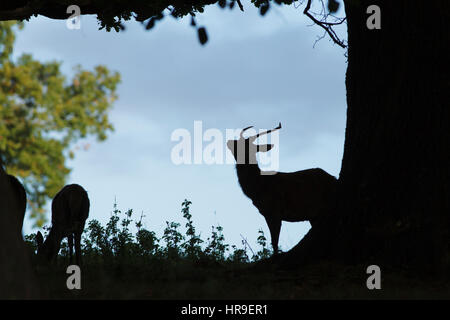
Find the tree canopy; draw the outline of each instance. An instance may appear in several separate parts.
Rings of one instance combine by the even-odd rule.
[[[75,4],[80,10],[79,14],[96,14],[101,29],[120,31],[124,29],[123,22],[133,19],[143,24],[147,30],[152,28],[161,20],[169,16],[177,19],[191,15],[191,26],[197,30],[200,43],[205,44],[208,40],[205,27],[197,25],[195,18],[197,14],[204,12],[206,6],[216,4],[223,9],[233,9],[238,8],[244,12],[244,6],[241,0],[192,0],[174,1],[160,0],[156,1],[128,0],[103,1],[99,0],[68,1],[62,0],[39,0],[35,1],[22,0],[12,3],[0,3],[0,20],[28,20],[33,16],[42,15],[54,19],[66,19],[73,14],[78,14],[67,7]],[[303,13],[309,17],[313,22],[322,28],[335,43],[342,47],[346,47],[345,42],[339,38],[332,27],[344,23],[346,19],[332,15],[338,11],[340,4],[337,0],[317,0],[319,11],[311,10],[314,0],[250,0],[251,4],[258,8],[261,15],[265,15],[273,5],[290,5],[296,2],[305,6]]]
[[[39,226],[44,222],[44,206],[48,198],[54,196],[65,183],[70,172],[65,159],[74,157],[74,152],[71,148],[78,139],[93,135],[100,141],[106,139],[107,133],[114,129],[107,116],[116,97],[116,88],[121,76],[116,72],[111,72],[104,66],[96,66],[93,71],[85,70],[80,66],[75,66],[75,75],[69,81],[60,71],[61,61],[41,62],[36,60],[29,54],[23,54],[15,60],[12,56],[15,37],[15,28],[24,26],[13,22],[0,22],[0,158],[8,173],[22,178],[28,197],[28,206],[31,210],[31,215]]]

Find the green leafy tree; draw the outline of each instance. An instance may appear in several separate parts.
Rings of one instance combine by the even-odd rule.
[[[8,173],[21,177],[28,195],[28,206],[37,225],[41,226],[45,221],[43,208],[49,198],[53,197],[64,184],[71,170],[66,166],[66,159],[74,157],[73,147],[75,142],[82,138],[94,136],[100,141],[105,140],[108,132],[114,129],[108,118],[108,113],[117,97],[116,87],[120,80],[120,75],[109,71],[105,66],[97,66],[91,71],[83,70],[80,65],[75,68],[75,75],[69,81],[60,71],[61,61],[41,62],[36,60],[29,54],[23,54],[15,60],[12,56],[16,27],[22,28],[22,24],[8,21],[0,23],[0,148],[1,162],[6,166]]]

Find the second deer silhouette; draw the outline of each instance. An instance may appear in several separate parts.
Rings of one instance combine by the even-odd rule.
[[[253,127],[248,127],[242,130],[238,140],[228,140],[227,146],[236,160],[236,169],[239,183],[245,195],[249,197],[262,215],[264,216],[270,230],[272,246],[275,254],[278,253],[278,243],[282,221],[294,222],[303,221],[309,221],[312,225],[329,210],[334,198],[337,179],[320,168],[309,169],[290,173],[274,172],[265,175],[258,166],[256,156],[257,152],[267,152],[273,148],[273,144],[258,145],[254,143],[257,138],[281,128],[281,122],[278,127],[246,138],[243,135],[246,130]]]
[[[16,202],[15,207],[17,211],[15,214],[17,223],[18,232],[21,233],[23,225],[24,218],[26,210],[26,204],[27,200],[26,196],[26,192],[23,186],[16,177],[12,175],[7,175],[10,185],[11,185],[14,196],[14,201]]]
[[[73,249],[73,245],[75,242],[75,252],[77,265],[81,265],[81,236],[84,229],[86,219],[88,219],[90,204],[87,192],[79,185],[72,184],[64,187],[54,198],[52,202],[52,226],[45,242],[42,235],[39,231],[36,237],[38,248],[38,256],[44,257],[49,261],[54,259],[57,255],[60,249],[61,242],[63,238],[67,237],[68,241],[70,258],[70,263],[72,263]]]

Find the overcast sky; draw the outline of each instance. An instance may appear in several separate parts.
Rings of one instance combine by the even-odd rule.
[[[262,228],[269,239],[269,232],[264,219],[240,189],[234,166],[229,164],[175,165],[171,159],[171,151],[178,144],[170,138],[175,130],[184,128],[194,135],[194,121],[202,121],[203,132],[214,127],[225,135],[225,129],[237,129],[253,125],[258,129],[269,129],[281,122],[283,126],[279,133],[279,144],[272,152],[279,152],[279,170],[287,172],[319,167],[338,177],[341,165],[345,128],[345,77],[346,61],[343,50],[325,38],[313,46],[317,37],[322,35],[322,30],[302,15],[303,8],[277,7],[262,18],[249,3],[244,2],[245,12],[222,10],[215,6],[209,7],[198,19],[198,24],[207,27],[209,41],[204,47],[199,44],[195,30],[189,26],[190,19],[178,21],[168,17],[148,32],[137,22],[128,23],[122,33],[99,31],[95,16],[81,16],[81,30],[68,30],[65,22],[40,17],[31,19],[19,33],[16,42],[15,57],[25,52],[42,61],[57,60],[63,62],[62,71],[70,76],[76,63],[89,70],[99,63],[121,73],[122,81],[118,88],[119,98],[111,112],[111,120],[116,129],[105,142],[98,143],[94,140],[79,141],[76,158],[68,163],[73,170],[68,183],[80,183],[88,192],[91,202],[90,217],[105,223],[110,216],[115,197],[121,210],[133,208],[136,219],[143,211],[145,227],[161,235],[167,221],[184,222],[180,211],[182,201],[186,198],[192,201],[193,220],[203,239],[210,235],[211,225],[223,225],[226,243],[241,245],[241,235],[247,238],[255,251],[258,228]],[[306,223],[283,223],[279,244],[283,250],[291,249],[311,227]],[[37,231],[31,228],[32,222],[25,221],[24,234]],[[87,142],[91,147],[86,151],[82,148]]]

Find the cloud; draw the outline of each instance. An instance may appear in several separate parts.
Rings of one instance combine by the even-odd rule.
[[[245,13],[236,10],[229,12],[213,7],[199,17],[198,22],[207,27],[210,40],[206,46],[200,46],[194,29],[190,27],[188,21],[177,21],[167,18],[148,33],[139,23],[127,23],[125,33],[99,31],[95,17],[83,16],[81,30],[67,30],[64,21],[56,21],[40,17],[32,19],[18,35],[15,55],[31,51],[37,60],[63,60],[63,71],[70,74],[73,66],[79,64],[88,69],[101,63],[122,74],[122,82],[119,87],[119,98],[110,116],[117,130],[106,141],[100,144],[92,141],[89,152],[80,151],[70,164],[74,169],[69,182],[76,182],[85,186],[91,198],[91,217],[104,221],[108,218],[116,195],[122,209],[133,208],[138,215],[142,211],[147,214],[146,225],[162,231],[166,220],[181,220],[181,203],[186,197],[193,202],[193,219],[206,240],[211,225],[220,222],[230,243],[240,244],[242,233],[254,247],[258,229],[262,227],[269,239],[269,233],[264,219],[240,189],[234,168],[230,165],[212,166],[205,165],[175,166],[170,160],[170,152],[175,143],[170,140],[171,133],[177,128],[185,128],[192,132],[194,119],[203,121],[203,130],[216,127],[225,134],[225,129],[240,128],[250,125],[263,129],[272,128],[281,121],[284,127],[280,132],[280,171],[292,171],[321,166],[336,176],[339,171],[342,154],[345,123],[345,60],[342,49],[323,40],[314,50],[313,45],[320,30],[309,26],[299,9],[293,7],[279,8],[270,11],[267,17],[261,18],[251,6],[244,3]],[[283,224],[281,244],[286,250],[296,244],[309,228],[307,224]],[[29,223],[25,230],[31,231]]]

